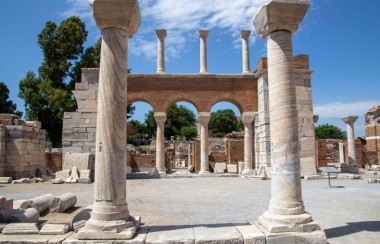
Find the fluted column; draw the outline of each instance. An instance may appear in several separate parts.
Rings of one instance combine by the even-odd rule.
[[[350,172],[354,173],[358,173],[357,165],[356,160],[356,152],[355,143],[354,128],[354,124],[358,118],[358,116],[354,115],[350,115],[342,118],[342,121],[346,123],[347,138],[348,150],[348,162],[350,169],[351,167]]]
[[[167,35],[167,34],[166,30],[162,29],[157,29],[156,32],[156,34],[158,38],[158,43],[157,62],[157,73],[160,74],[165,74],[165,39]]]
[[[162,112],[157,112],[153,114],[157,125],[156,142],[156,167],[159,174],[166,174],[165,161],[165,156],[164,139],[165,141],[164,132],[164,128],[165,122],[167,118],[166,113]]]
[[[307,242],[308,238],[317,239],[322,243],[326,243],[326,236],[317,224],[313,223],[311,215],[305,212],[304,205],[302,200],[298,127],[298,119],[292,43],[292,35],[297,29],[308,9],[310,1],[299,1],[277,0],[262,6],[254,21],[255,28],[262,38],[267,40],[269,95],[272,159],[271,199],[269,205],[269,210],[259,217],[259,222],[268,232],[277,233],[286,240],[291,236],[300,243]]]
[[[247,30],[242,30],[240,35],[242,42],[242,54],[243,70],[242,74],[249,74],[250,72],[250,67],[249,48],[249,37],[251,33],[251,31]]]
[[[140,24],[140,14],[137,0],[133,0],[121,2],[116,0],[91,0],[94,17],[97,25],[101,29],[102,41],[100,63],[98,96],[96,142],[95,180],[94,185],[94,207],[91,213],[91,217],[86,223],[77,236],[79,240],[114,239],[131,239],[138,228],[133,217],[129,215],[126,199],[126,125],[127,83],[127,68],[128,40],[137,30]]]
[[[199,123],[200,121],[201,129],[201,168],[199,174],[206,174],[210,173],[209,169],[209,165],[208,138],[208,125],[210,118],[211,117],[209,112],[200,112],[198,118]]]
[[[248,174],[254,174],[253,163],[253,124],[255,117],[257,113],[249,112],[244,112],[242,118],[244,125],[244,169],[242,173],[243,174],[247,175]]]
[[[200,44],[200,73],[202,74],[206,74],[208,73],[207,62],[207,39],[209,31],[207,30],[199,30]]]

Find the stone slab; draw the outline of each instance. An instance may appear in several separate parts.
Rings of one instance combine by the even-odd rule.
[[[73,235],[73,232],[67,232],[66,234],[62,235],[56,235],[50,239],[49,238],[48,244],[63,244],[61,243],[69,237],[69,236]]]
[[[319,175],[304,175],[304,179],[307,180],[320,180],[321,178],[321,176]]]
[[[63,164],[62,166],[64,170],[68,169],[72,169],[74,166],[77,167],[78,170],[90,170],[92,169],[93,157],[91,153],[65,153],[64,158]]]
[[[238,169],[237,165],[227,165],[227,172],[230,173],[238,173]]]
[[[216,163],[214,169],[214,173],[225,173],[226,168],[227,170],[226,163]]]
[[[56,236],[52,235],[40,235],[36,234],[30,235],[24,234],[22,235],[0,235],[0,244],[11,244],[9,243],[19,244],[60,244],[60,242],[48,242]]]
[[[243,238],[242,236],[235,226],[217,225],[211,225],[207,226],[198,226],[194,227],[195,244],[208,244],[213,243],[224,244],[243,244]]]
[[[0,184],[10,184],[12,181],[12,177],[0,177]]]
[[[3,223],[5,224],[0,223],[0,233],[2,233],[2,231],[7,224]]]
[[[39,234],[39,230],[38,229],[37,224],[33,223],[13,223],[5,226],[2,232],[2,234],[7,235],[20,235],[25,234],[23,235],[30,234]]]
[[[184,226],[154,226],[156,227],[151,227],[151,228],[147,236],[146,241],[147,244],[170,243],[180,243],[187,244],[194,243],[194,232],[192,227]]]
[[[40,231],[40,235],[62,235],[68,232],[69,230],[69,225],[67,224],[46,224],[44,225],[43,225]]]
[[[81,177],[79,178],[91,178],[91,170],[80,170],[79,176]]]
[[[324,231],[320,230],[316,231],[310,232],[296,232],[274,233],[266,233],[266,244],[290,244],[298,243],[319,244],[326,244],[327,242],[326,236]]]
[[[338,178],[341,179],[359,179],[361,178],[360,175],[354,174],[344,174],[342,173],[338,175]]]
[[[301,172],[301,176],[310,175],[317,175],[316,166],[315,161],[313,157],[302,157],[300,158]]]
[[[69,176],[70,178],[71,172],[71,168],[69,169],[64,170],[60,171],[57,171],[55,174],[55,179],[62,179],[64,180],[68,178]]]
[[[244,242],[244,244],[265,244],[265,237],[264,235],[259,229],[256,225],[252,224],[247,224],[245,225],[236,225],[237,230],[240,232],[243,238]]]

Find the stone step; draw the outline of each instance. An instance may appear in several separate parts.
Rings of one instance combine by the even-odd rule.
[[[2,232],[2,234],[7,235],[15,235],[34,234],[39,234],[39,230],[38,229],[37,224],[33,223],[13,223],[5,226]]]

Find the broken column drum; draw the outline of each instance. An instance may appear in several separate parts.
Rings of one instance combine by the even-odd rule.
[[[156,167],[159,174],[164,174],[166,173],[165,162],[165,156],[164,139],[165,141],[164,132],[164,127],[166,119],[166,113],[162,112],[157,112],[153,114],[157,125],[157,130],[156,137],[157,135],[156,142]]]
[[[101,31],[102,41],[99,74],[98,105],[97,109],[96,152],[94,187],[94,207],[91,214],[91,218],[87,221],[85,227],[80,230],[77,237],[81,240],[86,239],[131,239],[136,231],[135,220],[129,214],[126,198],[126,123],[125,117],[127,108],[127,73],[128,41],[139,28],[141,21],[138,0],[90,0],[92,7],[94,18],[98,27]]]
[[[77,197],[72,193],[66,193],[62,195],[54,198],[51,200],[49,204],[50,212],[58,213],[62,213],[71,208],[74,207],[77,202]]]
[[[31,206],[31,207],[36,209],[40,214],[48,209],[49,209],[49,205],[50,203],[54,198],[55,197],[51,194],[46,194],[44,195],[30,199],[32,201]]]
[[[271,147],[272,151],[272,163],[271,198],[268,211],[264,212],[259,218],[259,222],[269,233],[280,233],[281,237],[297,236],[303,242],[308,242],[310,238],[319,243],[326,243],[326,236],[317,224],[312,222],[312,216],[305,211],[302,199],[300,167],[300,163],[298,127],[298,119],[292,41],[292,33],[296,32],[309,6],[309,1],[277,0],[262,6],[254,21],[255,28],[262,38],[267,40],[269,93]]]

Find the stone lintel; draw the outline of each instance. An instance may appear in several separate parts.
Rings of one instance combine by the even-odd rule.
[[[288,31],[293,33],[296,32],[308,9],[310,5],[310,0],[273,0],[267,4],[262,6],[258,13],[255,17],[253,23],[257,32],[261,37],[262,39],[266,39],[269,34],[276,31]]]
[[[358,118],[358,116],[356,115],[348,115],[346,116],[345,116],[341,118],[343,122],[345,122],[347,124],[351,124],[355,123]]]
[[[119,28],[124,30],[128,33],[128,37],[131,38],[136,33],[139,28],[141,24],[141,19],[139,7],[138,0],[89,0],[90,4],[92,7],[93,15],[96,22],[97,26],[100,30],[107,28]]]
[[[258,114],[258,112],[243,112],[242,117],[243,122],[246,123],[250,124],[254,122],[255,119]]]
[[[161,40],[161,39],[165,39],[167,36],[167,31],[164,29],[156,29],[156,33],[157,37]]]
[[[207,30],[199,30],[198,34],[199,32],[199,37],[202,38],[207,38],[209,33],[209,31]]]

